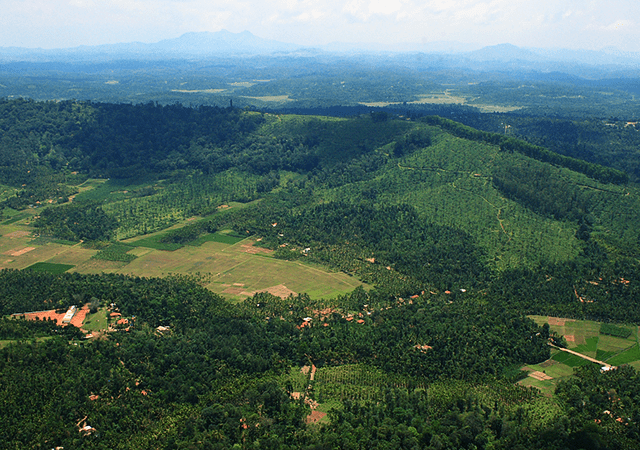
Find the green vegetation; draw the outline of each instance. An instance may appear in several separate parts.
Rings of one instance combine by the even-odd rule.
[[[640,361],[640,349],[637,344],[627,350],[613,357],[608,361],[610,364],[617,365],[628,364],[634,362]]]
[[[53,263],[42,262],[38,262],[26,268],[25,270],[29,270],[37,272],[45,272],[49,273],[58,274],[63,273],[74,267],[73,265]]]
[[[588,361],[578,356],[563,352],[558,352],[551,358],[554,360],[570,367],[577,367],[586,365],[595,364]]]
[[[415,120],[378,110],[348,118],[274,114],[205,106],[5,101],[0,101],[0,182],[15,190],[3,200],[7,216],[18,217],[14,209],[34,203],[37,242],[24,235],[25,225],[8,227],[1,240],[7,266],[41,269],[0,272],[0,314],[49,309],[63,311],[75,304],[91,302],[85,331],[104,331],[99,338],[81,341],[74,327],[8,325],[0,360],[3,442],[18,448],[46,445],[79,448],[324,448],[596,448],[606,441],[611,448],[634,448],[638,434],[638,375],[631,366],[605,372],[578,356],[550,349],[549,339],[611,364],[638,364],[637,328],[609,323],[640,323],[640,313],[634,306],[640,293],[640,188],[617,170],[556,153],[535,143],[433,117]],[[129,331],[107,332],[107,305],[128,321]],[[86,434],[77,430],[83,416],[98,432]],[[300,371],[303,366],[317,366],[313,381]],[[313,417],[312,410],[328,414],[312,426]],[[44,342],[19,342],[30,333]],[[565,317],[549,327],[548,316]]]
[[[103,248],[92,258],[110,261],[114,261],[129,262],[135,259],[137,256],[127,253],[135,247],[131,245],[122,243],[112,243]]]
[[[14,215],[8,219],[1,223],[4,225],[9,225],[20,221],[29,218],[33,217],[33,215],[25,212],[26,213],[19,213]]]
[[[600,330],[600,333],[621,338],[623,339],[627,338],[632,334],[631,330],[625,327],[621,327],[611,324],[607,323],[603,323]]]
[[[238,234],[231,231],[232,232],[225,233],[217,232],[212,234],[208,234],[200,237],[188,242],[188,245],[195,246],[199,246],[206,242],[216,242],[225,244],[229,245],[233,245],[247,238],[242,236]]]
[[[163,235],[161,234],[135,240],[132,244],[139,247],[143,247],[166,251],[174,251],[182,247],[182,244],[174,243],[167,243],[162,241]]]
[[[108,310],[104,307],[99,309],[96,313],[91,314],[86,317],[83,323],[82,328],[90,332],[103,331],[107,329],[108,323]]]

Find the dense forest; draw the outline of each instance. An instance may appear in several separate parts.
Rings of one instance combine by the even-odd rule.
[[[204,288],[204,275],[149,278],[112,274],[51,273],[32,270],[0,270],[0,364],[1,438],[8,448],[415,448],[637,448],[640,404],[636,371],[630,365],[603,373],[594,364],[577,369],[574,377],[559,384],[553,400],[515,383],[525,375],[520,367],[550,359],[549,341],[563,347],[564,339],[526,316],[531,314],[607,322],[612,336],[626,331],[614,323],[640,323],[636,305],[640,287],[640,190],[624,167],[559,150],[546,132],[506,135],[485,124],[484,131],[433,115],[411,118],[380,110],[345,118],[278,114],[227,107],[59,101],[1,100],[0,105],[0,176],[4,225],[26,212],[35,239],[55,239],[100,251],[95,257],[126,264],[137,257],[127,252],[136,246],[122,239],[158,232],[156,244],[168,250],[192,244],[221,230],[233,230],[234,236],[251,236],[275,258],[325,267],[347,274],[370,286],[333,298],[314,298],[302,293],[283,298],[260,292],[234,304]],[[89,340],[74,326],[60,327],[48,320],[28,321],[10,314],[57,309],[92,301],[91,321],[107,309],[127,318],[129,326]],[[305,373],[303,367],[333,371],[354,368],[376,382],[359,386],[367,395],[340,395]],[[327,419],[317,424],[307,420],[316,402],[329,405]],[[231,201],[242,207],[220,209]]]
[[[102,303],[116,303],[123,314],[136,316],[135,330],[90,343],[75,339],[55,326],[15,319],[1,321],[3,335],[19,341],[0,350],[3,414],[2,438],[9,448],[42,445],[87,448],[149,448],[228,448],[235,445],[245,448],[361,448],[481,448],[536,448],[589,448],[607,442],[610,447],[631,448],[637,435],[637,375],[631,368],[603,376],[584,368],[576,380],[559,387],[557,407],[549,406],[533,391],[503,382],[513,364],[548,358],[548,328],[538,327],[511,309],[497,311],[469,302],[436,304],[420,299],[411,304],[373,311],[364,324],[350,323],[337,314],[326,319],[327,326],[295,327],[307,309],[301,299],[284,300],[264,294],[257,299],[272,314],[281,308],[293,311],[277,320],[264,320],[264,311],[251,300],[233,306],[186,278],[144,279],[120,276],[34,275],[28,272],[3,271],[0,275],[3,292],[10,292],[13,304],[3,303],[3,312],[44,307],[48,301],[62,307],[74,300],[71,294],[98,295]],[[387,376],[407,375],[413,384],[402,388],[388,386],[374,402],[348,402],[329,414],[330,422],[319,430],[303,423],[309,406],[289,396],[294,387],[284,376],[290,365],[306,364],[309,360],[326,365],[365,363],[380,367]],[[593,419],[602,417],[601,408],[609,408],[614,416],[608,424],[594,428]],[[47,338],[38,344],[20,334],[27,328]],[[157,324],[172,324],[169,334],[154,331]],[[97,431],[84,435],[77,430],[85,422]],[[362,293],[355,293],[344,304],[362,301]],[[425,383],[433,383],[433,390],[415,389]],[[415,345],[433,345],[427,352],[418,350]],[[626,427],[615,422],[616,416],[625,417]],[[295,303],[300,308],[292,310],[287,303]]]

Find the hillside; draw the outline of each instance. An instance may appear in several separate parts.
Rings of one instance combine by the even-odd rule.
[[[434,116],[413,120],[379,111],[348,118],[268,114],[230,108],[7,100],[0,102],[0,180],[2,191],[0,313],[4,315],[85,306],[92,309],[79,330],[47,321],[4,318],[0,321],[0,400],[4,406],[2,439],[14,446],[61,445],[66,447],[185,448],[318,448],[366,444],[368,448],[594,448],[606,441],[617,448],[635,448],[638,428],[637,374],[632,366],[600,374],[599,367],[586,365],[570,377],[571,365],[547,344],[567,345],[547,316],[636,324],[604,327],[599,332],[625,335],[587,348],[601,356],[635,363],[640,285],[640,189],[621,171],[578,160],[508,136],[483,132]],[[554,383],[527,383],[556,393],[553,399],[515,383],[526,376],[523,365],[539,371],[552,365],[564,378]]]

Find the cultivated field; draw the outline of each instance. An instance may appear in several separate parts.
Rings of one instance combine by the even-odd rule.
[[[187,274],[201,277],[207,288],[231,300],[241,300],[261,291],[266,291],[285,297],[290,294],[307,293],[313,298],[326,298],[349,292],[363,283],[343,273],[333,273],[325,268],[299,262],[274,259],[269,250],[255,246],[255,241],[250,238],[242,239],[223,233],[207,235],[190,245],[183,246],[159,245],[156,238],[163,232],[131,239],[125,242],[133,247],[128,253],[137,257],[130,262],[111,261],[93,258],[99,251],[83,248],[80,244],[66,245],[53,240],[32,237],[30,227],[17,223],[8,225],[0,225],[0,268],[24,269],[40,262],[35,268],[42,269],[50,268],[59,272],[66,270],[82,273],[121,273],[146,277],[160,277],[172,274]],[[161,249],[173,247],[173,251]]]
[[[588,321],[541,316],[529,316],[540,325],[548,323],[552,331],[564,336],[567,343],[567,347],[571,350],[614,366],[628,364],[640,370],[640,351],[638,340],[638,327],[634,325],[616,325],[617,328],[629,330],[630,334],[627,338],[616,337],[602,333],[602,322]],[[546,394],[552,395],[559,380],[572,376],[574,367],[590,364],[595,364],[575,355],[553,349],[551,358],[543,363],[525,366],[523,370],[529,371],[529,376],[520,382],[520,384],[537,387]]]

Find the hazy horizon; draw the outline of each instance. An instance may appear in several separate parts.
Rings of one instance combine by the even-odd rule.
[[[254,0],[209,2],[200,0],[26,0],[3,5],[4,21],[0,34],[0,47],[20,47],[49,49],[133,42],[152,43],[175,38],[189,32],[228,30],[235,33],[247,30],[257,37],[305,46],[324,45],[337,42],[355,44],[424,44],[447,41],[471,44],[480,47],[507,43],[522,47],[598,50],[613,46],[623,51],[640,51],[640,12],[634,2],[623,0],[606,2],[567,0],[554,1],[460,0],[351,0],[345,3],[336,1],[280,0],[266,4]]]

